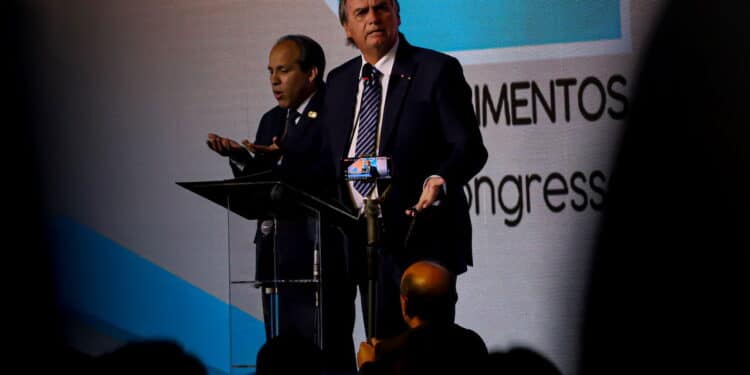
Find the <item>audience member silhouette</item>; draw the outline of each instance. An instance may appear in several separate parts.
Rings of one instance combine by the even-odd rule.
[[[172,341],[150,340],[129,343],[110,353],[104,354],[96,358],[92,373],[121,375],[129,374],[169,374],[192,375],[207,375],[207,370],[200,360],[194,356],[185,352],[180,345]]]
[[[316,375],[321,373],[322,365],[322,354],[320,348],[308,340],[298,335],[286,334],[282,334],[274,337],[265,343],[258,352],[256,364],[256,375],[279,375],[284,374],[307,375]]]
[[[404,273],[401,280],[400,300],[403,319],[410,328],[407,332],[394,338],[372,343],[361,342],[358,357],[361,374],[396,374],[477,373],[486,359],[488,349],[479,335],[454,323],[457,297],[455,285],[455,275],[439,264],[427,261],[413,263]]]
[[[750,111],[750,30],[747,26],[748,2],[733,0],[679,0],[668,3],[656,27],[636,81],[632,107],[609,184],[599,242],[595,251],[583,329],[580,375],[654,373],[729,373],[745,367],[744,344],[736,345],[727,340],[733,337],[744,340],[742,333],[748,317],[747,300],[750,196]]]
[[[520,375],[524,374],[535,375],[562,375],[561,371],[556,367],[554,363],[539,353],[529,348],[521,347],[515,347],[506,352],[496,351],[489,354],[486,364],[485,373],[489,375]]]

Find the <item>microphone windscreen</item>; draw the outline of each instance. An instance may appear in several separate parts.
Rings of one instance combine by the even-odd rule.
[[[263,236],[267,236],[271,234],[274,228],[274,224],[273,220],[265,220],[261,222],[260,230],[263,235]]]

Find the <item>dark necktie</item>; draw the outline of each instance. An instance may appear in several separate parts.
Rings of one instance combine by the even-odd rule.
[[[380,72],[369,64],[363,65],[362,78],[364,85],[363,93],[361,98],[356,145],[356,157],[375,156],[375,147],[381,102],[381,85],[379,80]],[[369,196],[375,184],[366,180],[359,180],[354,182],[354,188],[365,198]]]
[[[289,109],[288,111],[286,120],[282,134],[277,144],[281,144],[285,139],[287,136],[289,129],[295,125],[295,121],[300,115],[297,111],[293,109]]]

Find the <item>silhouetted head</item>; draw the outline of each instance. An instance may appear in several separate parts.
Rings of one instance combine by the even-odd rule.
[[[453,322],[455,318],[455,306],[457,299],[455,280],[455,275],[446,268],[437,263],[429,261],[421,261],[413,264],[405,270],[401,280],[400,295],[403,319],[412,328],[427,322],[434,323]]]
[[[506,352],[493,352],[489,354],[488,361],[486,367],[487,373],[492,374],[498,374],[517,375],[524,374],[547,375],[562,375],[562,372],[556,367],[554,363],[539,353],[531,349],[522,347],[516,347]]]
[[[172,341],[156,340],[129,343],[114,351],[103,355],[97,358],[96,372],[110,374],[162,374],[171,373],[185,375],[206,375],[208,371],[199,359],[185,352],[180,345]]]

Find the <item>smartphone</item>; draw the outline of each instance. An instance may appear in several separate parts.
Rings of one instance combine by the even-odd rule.
[[[391,170],[390,161],[389,157],[378,156],[380,157],[377,157],[346,158],[342,160],[344,171],[344,178],[348,181],[368,179],[389,179]]]

